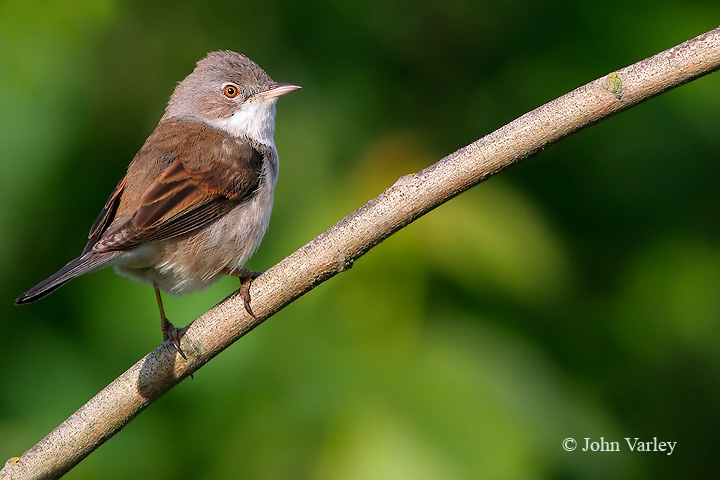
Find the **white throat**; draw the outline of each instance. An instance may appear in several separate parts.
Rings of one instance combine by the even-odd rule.
[[[210,124],[234,137],[247,137],[262,144],[274,147],[273,137],[275,124],[275,98],[271,99],[251,98],[242,105],[240,109],[227,118],[220,119],[209,121]]]

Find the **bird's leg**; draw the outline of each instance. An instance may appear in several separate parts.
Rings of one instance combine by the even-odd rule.
[[[238,268],[226,269],[225,273],[228,275],[237,277],[241,283],[241,287],[239,293],[240,296],[243,300],[245,309],[251,317],[256,318],[250,306],[250,302],[251,300],[249,291],[252,281],[264,272],[259,272],[239,267]]]
[[[163,335],[163,340],[168,341],[169,340],[179,354],[187,361],[187,358],[180,346],[180,337],[177,329],[167,318],[165,314],[160,292],[160,291],[156,284],[153,284],[160,314],[161,320],[161,328]]]

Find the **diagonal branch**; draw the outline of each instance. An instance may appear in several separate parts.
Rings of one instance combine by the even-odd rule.
[[[23,455],[9,460],[0,472],[0,479],[40,479],[60,477],[123,427],[148,405],[272,315],[321,283],[352,266],[353,262],[387,237],[436,207],[493,175],[572,133],[641,102],[720,68],[720,27],[661,53],[589,83],[528,113],[416,174],[402,177],[383,193],[348,216],[260,276],[252,285],[253,310],[258,318],[248,316],[239,295],[233,294],[187,326],[180,342],[188,356],[188,362],[184,361],[165,343],[135,364]]]

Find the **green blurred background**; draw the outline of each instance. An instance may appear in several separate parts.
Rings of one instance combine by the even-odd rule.
[[[423,479],[708,478],[718,465],[720,385],[720,161],[720,76],[715,74],[680,88],[567,139],[459,197],[379,245],[351,269],[295,302],[157,402],[66,476],[72,479],[178,478],[329,479]],[[0,2],[0,225],[0,322],[4,376],[0,384],[0,461],[26,450],[160,341],[155,299],[150,289],[104,270],[77,280],[35,305],[15,308],[12,299],[81,252],[90,225],[129,162],[157,122],[174,87],[208,50],[231,49],[250,55],[278,81],[300,83],[304,90],[279,100],[276,138],[282,161],[274,214],[265,242],[247,267],[264,270],[391,185],[399,175],[417,171],[533,108],[587,82],[716,27],[720,9],[714,2],[633,1],[620,3],[441,0],[340,2],[329,0],[238,2],[38,0]],[[201,294],[165,300],[169,317],[182,326],[236,289],[237,281],[227,278]],[[621,441],[621,453],[565,452],[560,444],[566,438]],[[677,442],[674,454],[628,452],[624,437]]]

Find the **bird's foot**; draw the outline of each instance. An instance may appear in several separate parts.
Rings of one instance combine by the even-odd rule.
[[[164,318],[161,324],[161,327],[164,341],[169,341],[172,346],[174,347],[177,352],[183,359],[187,361],[187,357],[182,350],[180,346],[181,329],[176,328],[167,318]]]
[[[243,301],[245,309],[251,317],[256,318],[255,314],[254,314],[250,305],[251,300],[250,293],[250,288],[252,281],[264,272],[260,272],[251,270],[244,268],[236,268],[227,270],[227,274],[238,278],[241,283],[241,287],[239,291],[239,294]]]

